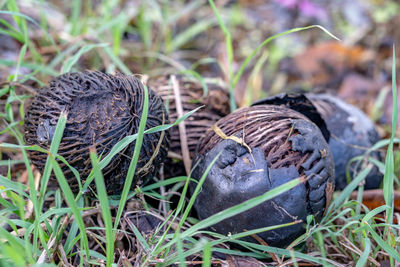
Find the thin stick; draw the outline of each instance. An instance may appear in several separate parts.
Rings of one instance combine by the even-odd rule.
[[[191,167],[191,161],[189,153],[185,124],[185,121],[182,121],[182,122],[178,124],[181,142],[181,149],[183,157],[183,160],[185,168],[187,175],[189,175]],[[171,80],[174,92],[176,108],[178,114],[178,118],[183,116],[183,110],[181,101],[181,97],[179,89],[179,85],[174,75],[171,75]]]

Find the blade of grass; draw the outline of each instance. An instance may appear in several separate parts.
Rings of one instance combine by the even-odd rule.
[[[125,137],[115,145],[113,147],[109,153],[100,161],[100,165],[101,169],[105,168],[110,162],[112,158],[123,150],[127,146],[132,142],[136,140],[138,136],[138,132],[136,134]],[[178,124],[185,119],[203,107],[203,105],[187,113],[183,116],[175,121],[174,123],[170,124],[162,125],[154,127],[143,132],[148,134],[167,130],[172,127]],[[88,177],[83,187],[84,192],[88,187],[94,178],[92,172]],[[14,148],[16,146],[11,144],[6,145]],[[0,144],[0,147],[4,146],[6,144]],[[78,197],[82,194],[80,193]]]
[[[364,250],[362,254],[360,256],[357,262],[356,267],[361,267],[366,266],[370,252],[371,252],[371,240],[368,238],[364,238]]]
[[[128,224],[129,226],[132,230],[135,236],[139,242],[143,247],[144,251],[147,253],[151,251],[150,247],[147,242],[146,240],[134,224],[134,223],[129,222]]]
[[[37,195],[38,193],[35,186],[35,181],[34,177],[33,172],[30,166],[30,162],[27,153],[23,145],[23,139],[22,134],[18,131],[11,129],[11,131],[18,141],[18,145],[14,146],[20,147],[22,153],[25,166],[28,174],[29,196],[30,201],[32,201],[33,209],[35,215],[40,214]],[[29,237],[28,232],[24,235],[25,247],[26,251],[25,251],[29,261],[34,261],[33,257],[37,255],[39,251],[38,244],[38,238],[39,238],[43,247],[46,248],[46,242],[44,238],[43,229],[40,227],[35,227],[34,230],[33,237]],[[30,241],[33,239],[33,242]]]
[[[20,195],[28,198],[28,196],[24,191],[28,190],[27,189],[26,185],[23,184],[18,182],[15,182],[0,175],[0,184],[8,189],[12,190]]]
[[[348,184],[338,197],[335,199],[328,210],[328,214],[333,209],[338,207],[342,204],[344,200],[350,196],[351,192],[353,192],[356,187],[364,180],[371,170],[373,166],[368,166],[367,168],[362,171],[352,180],[350,184]]]
[[[197,185],[193,193],[181,218],[179,224],[177,231],[178,233],[180,230],[180,229],[186,220],[188,215],[190,211],[193,206],[196,199],[201,190],[203,184],[209,172],[213,166],[220,156],[222,152],[221,150],[217,155],[212,161],[206,169],[199,180]]]
[[[15,83],[18,79],[19,71],[27,50],[27,46],[25,43],[21,48],[18,60],[16,69],[15,74],[13,80]]]
[[[144,97],[143,95],[143,106],[142,113],[137,134],[137,138],[132,159],[130,163],[123,190],[121,196],[120,204],[118,207],[117,213],[114,224],[114,228],[117,229],[120,221],[121,216],[126,204],[128,194],[129,194],[135,173],[137,164],[141,149],[148,115],[149,100],[148,93],[148,89],[145,85],[143,88]]]
[[[179,264],[180,267],[186,267],[185,259],[186,259],[185,255],[184,254],[183,248],[183,244],[178,231],[177,240],[177,244],[176,244],[178,256]],[[165,263],[168,264],[168,262]]]
[[[392,131],[389,146],[387,152],[385,163],[385,168],[383,188],[384,198],[387,206],[390,207],[387,211],[386,216],[386,223],[391,224],[393,220],[393,183],[394,179],[393,175],[394,171],[393,141],[395,134],[397,122],[398,114],[397,98],[396,75],[396,65],[395,52],[395,48],[393,45],[392,77],[392,93],[393,99],[392,122]],[[389,232],[388,234],[389,229],[386,227],[385,232],[390,239]]]
[[[114,252],[114,241],[115,237],[114,235],[111,215],[106,188],[104,183],[104,179],[99,165],[99,161],[94,147],[92,147],[90,151],[90,157],[92,164],[92,169],[94,170],[95,182],[103,218],[104,219],[106,235],[106,259],[107,257],[106,266],[111,267],[113,262]]]
[[[385,240],[383,240],[381,236],[375,232],[371,226],[366,222],[365,223],[369,231],[374,239],[382,249],[386,251],[389,255],[390,258],[394,259],[399,262],[400,262],[400,253],[395,249],[388,244]]]
[[[78,35],[80,31],[81,23],[80,19],[81,21],[80,15],[82,7],[82,0],[73,0],[72,6],[71,19],[72,28],[71,29],[71,35],[74,36]]]
[[[254,207],[266,201],[275,197],[280,194],[289,190],[304,181],[303,177],[292,180],[269,191],[261,195],[229,208],[215,214],[201,221],[185,231],[181,233],[180,237],[183,238],[191,236],[195,233],[200,230],[211,226],[223,220],[238,214]],[[166,248],[170,246],[176,242],[176,237],[160,249],[161,251]]]
[[[298,223],[301,221],[297,221],[284,224],[265,227],[251,230],[240,233],[235,234],[226,236],[224,235],[208,231],[199,231],[198,234],[206,234],[215,237],[219,239],[208,242],[204,242],[201,244],[197,244],[192,248],[188,250],[183,253],[184,257],[187,257],[194,254],[199,252],[205,249],[205,247],[209,242],[210,247],[216,246],[223,243],[237,240],[241,238],[257,234],[263,232],[272,230],[293,225]],[[175,253],[168,256],[165,260],[165,264],[171,264],[178,260],[179,254]]]
[[[213,19],[204,19],[192,25],[182,32],[175,36],[174,37],[172,41],[170,46],[168,47],[167,54],[177,50],[193,38],[211,27],[215,25],[216,21]]]
[[[30,17],[19,12],[9,11],[0,10],[0,14],[5,14],[15,16],[17,16],[25,19],[32,23],[43,31],[43,32],[54,47],[58,47],[57,46],[54,40],[49,33],[42,28],[39,23],[38,23],[33,19]],[[58,50],[57,52],[59,52]]]
[[[323,31],[333,38],[337,40],[340,40],[323,27],[319,25],[311,25],[311,26],[296,28],[277,34],[270,37],[266,39],[254,50],[252,52],[244,61],[241,65],[233,80],[233,88],[235,88],[241,77],[246,67],[255,56],[262,48],[275,39],[282,36],[293,33],[310,29],[317,28],[321,29]]]
[[[105,47],[109,45],[106,43],[102,43],[98,44],[92,44],[84,45],[84,46],[80,48],[80,50],[67,60],[63,66],[61,73],[62,74],[66,73],[70,71],[74,64],[76,64],[81,56],[94,48],[96,48]]]
[[[388,208],[386,205],[384,205],[379,207],[378,207],[372,210],[365,215],[362,220],[362,223],[368,222],[370,220],[375,216],[380,213],[384,211]]]
[[[128,67],[116,56],[109,46],[104,47],[104,49],[105,52],[112,61],[123,73],[128,75],[132,75],[132,73]]]
[[[322,266],[336,266],[328,262],[328,259],[317,258],[317,257],[312,256],[296,251],[273,247],[265,246],[248,242],[239,240],[233,240],[232,242],[243,246],[247,246],[264,252],[269,252],[283,256],[290,257],[292,252],[296,257],[307,261],[316,263],[321,265]]]
[[[67,202],[74,216],[79,228],[80,232],[81,242],[85,255],[89,255],[89,249],[88,240],[86,232],[85,225],[76,201],[75,202],[74,196],[64,175],[58,163],[52,154],[48,155],[52,159],[53,168],[56,178],[64,195]],[[84,262],[82,258],[82,262]],[[83,254],[80,255],[83,256]]]
[[[231,111],[235,110],[237,107],[236,102],[234,98],[233,91],[235,87],[232,66],[234,53],[233,55],[233,44],[231,35],[229,31],[225,25],[219,12],[215,5],[214,1],[213,0],[209,0],[209,3],[213,11],[217,18],[220,27],[224,34],[225,38],[226,52],[227,52],[228,60],[228,74],[227,72],[229,82],[230,90],[230,101]]]
[[[57,152],[63,135],[67,120],[67,118],[68,114],[65,112],[61,112],[55,129],[53,138],[51,142],[49,153],[55,156]],[[52,169],[52,161],[48,158],[47,158],[44,170],[41,179],[40,195],[39,199],[40,211],[42,208],[45,194],[50,177]]]
[[[203,251],[203,255],[202,260],[203,260],[202,267],[206,267],[211,266],[212,248],[210,241],[209,243],[208,241],[204,247]]]

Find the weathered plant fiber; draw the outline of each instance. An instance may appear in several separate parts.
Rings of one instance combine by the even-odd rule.
[[[89,148],[94,146],[99,154],[104,158],[115,144],[126,136],[137,133],[143,108],[144,98],[144,88],[141,82],[133,76],[127,76],[122,74],[112,75],[96,71],[85,71],[87,72],[67,73],[57,77],[51,81],[49,87],[42,88],[34,98],[27,111],[25,122],[25,140],[28,145],[38,145],[46,149],[50,146],[57,121],[62,110],[68,114],[66,127],[58,153],[66,159],[68,163],[78,171],[83,185],[92,168],[89,157]],[[144,135],[143,143],[137,165],[132,188],[146,182],[154,176],[167,155],[167,151],[169,143],[169,133],[164,131]],[[106,187],[109,194],[119,194],[122,190],[135,145],[134,141],[112,159],[110,163],[103,171]],[[162,101],[153,91],[149,90],[149,106],[146,129],[168,123],[168,117]],[[30,157],[33,164],[42,172],[48,155],[36,151],[30,151]],[[78,181],[70,169],[61,163],[65,175],[73,191],[78,192]]]

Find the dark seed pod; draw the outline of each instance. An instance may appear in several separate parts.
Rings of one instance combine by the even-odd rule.
[[[335,164],[336,182],[336,189],[341,190],[348,184],[346,177],[346,172],[347,164],[355,157],[364,155],[369,147],[370,149],[380,138],[371,120],[358,108],[345,102],[337,97],[324,94],[307,94],[307,96],[313,103],[324,119],[331,134],[329,145],[333,155]],[[383,176],[375,165],[365,180],[365,189],[374,189],[379,188],[383,178]],[[352,179],[355,173],[365,168],[365,162],[360,165],[355,162],[349,166]],[[381,156],[379,152],[375,151],[368,156],[381,160]]]
[[[127,136],[137,133],[144,103],[144,88],[141,82],[134,77],[120,74],[114,75],[88,71],[83,73],[68,73],[57,77],[50,82],[50,86],[42,88],[34,98],[27,111],[25,122],[25,140],[28,145],[38,145],[48,150],[54,134],[57,121],[62,111],[67,112],[67,122],[58,153],[66,159],[68,163],[78,171],[83,184],[91,170],[92,166],[89,157],[89,147],[96,146],[97,153],[105,157],[116,143]],[[163,131],[144,135],[142,147],[137,165],[132,188],[148,181],[158,170],[160,164],[166,159],[169,142],[169,133]],[[135,141],[113,158],[103,171],[106,187],[109,194],[120,194],[124,185],[125,179],[135,146]],[[168,117],[162,101],[153,91],[149,90],[149,105],[146,129],[168,123]],[[30,151],[31,162],[42,172],[48,155],[36,151]],[[77,192],[79,188],[77,179],[69,168],[61,163],[62,169],[73,192]]]
[[[341,100],[340,98],[325,94],[307,94],[306,96],[302,94],[279,94],[257,102],[252,105],[268,104],[277,105],[283,105],[299,112],[306,116],[319,126],[324,135],[327,140],[335,162],[336,190],[342,190],[347,184],[346,172],[347,164],[355,157],[364,155],[367,149],[380,140],[379,136],[371,120],[359,109]],[[383,177],[376,166],[373,168],[365,180],[365,189],[374,189],[379,187]],[[354,173],[366,167],[355,163],[351,165],[351,177],[354,177]],[[369,155],[379,160],[381,159],[379,152],[374,152]],[[322,117],[324,123],[320,122]]]
[[[305,178],[304,182],[290,190],[243,213],[224,220],[213,226],[216,231],[223,234],[234,233],[301,220],[305,222],[308,215],[314,215],[317,222],[320,221],[331,198],[334,186],[334,168],[332,156],[327,143],[318,127],[303,115],[293,110],[284,107],[268,105],[261,105],[252,107],[240,109],[219,120],[213,128],[209,129],[199,145],[197,154],[193,163],[194,169],[192,177],[199,180],[214,158],[221,152],[220,156],[209,172],[195,203],[195,207],[200,218],[203,219],[225,209],[267,192],[276,187],[299,177]],[[282,247],[286,246],[306,231],[302,223],[261,233],[258,235],[269,245]],[[245,145],[238,144],[238,139],[242,139]],[[192,193],[197,183],[191,184]],[[226,137],[236,137],[236,141],[230,139]],[[256,242],[253,238],[247,239]]]
[[[192,81],[185,77],[176,77],[179,91],[179,95],[183,113],[182,115],[199,107],[205,106],[184,121],[185,131],[190,158],[193,158],[199,140],[204,134],[208,128],[230,112],[229,99],[228,92],[216,84],[211,83],[207,84],[208,93],[204,94],[204,87],[198,82]],[[169,115],[170,121],[174,122],[180,117],[177,110],[176,98],[171,79],[167,76],[160,76],[162,77],[153,78],[148,81],[148,85],[162,98],[167,107]],[[167,176],[171,177],[184,174],[184,170],[182,162],[177,160],[183,160],[182,149],[182,142],[179,127],[176,126],[170,129],[171,141],[169,152],[170,161],[167,161],[168,169],[166,169]]]

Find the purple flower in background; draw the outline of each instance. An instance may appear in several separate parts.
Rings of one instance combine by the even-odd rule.
[[[327,18],[327,14],[325,10],[321,7],[317,5],[309,0],[275,0],[277,3],[287,8],[294,9],[294,8],[298,8],[301,14],[308,17],[311,17],[323,20]]]
[[[276,2],[285,7],[290,8],[295,8],[297,4],[298,0],[276,0]]]

